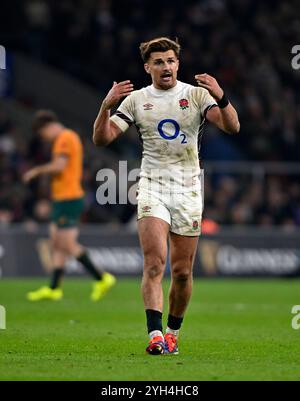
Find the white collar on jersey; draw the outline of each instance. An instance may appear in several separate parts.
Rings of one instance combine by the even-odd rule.
[[[146,89],[149,89],[152,93],[152,94],[160,96],[167,95],[173,95],[179,92],[182,88],[182,82],[177,80],[177,82],[175,86],[169,89],[165,90],[163,90],[155,88],[153,84],[147,87]]]

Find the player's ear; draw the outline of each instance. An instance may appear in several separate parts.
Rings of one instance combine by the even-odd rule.
[[[146,62],[144,65],[145,70],[149,75],[150,73],[150,68],[148,64]]]

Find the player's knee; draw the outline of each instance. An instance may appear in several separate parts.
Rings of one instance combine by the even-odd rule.
[[[163,258],[152,258],[154,259],[147,260],[145,261],[144,270],[144,275],[146,275],[149,279],[153,279],[160,278],[163,276],[165,261]]]
[[[178,266],[173,269],[172,276],[173,280],[178,281],[176,282],[184,283],[191,279],[192,275],[192,270],[183,266]]]

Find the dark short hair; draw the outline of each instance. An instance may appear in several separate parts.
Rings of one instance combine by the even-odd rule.
[[[180,51],[181,47],[177,39],[174,41],[166,37],[160,37],[151,40],[147,42],[144,42],[140,44],[140,51],[143,61],[146,62],[148,61],[152,52],[165,52],[169,50],[173,50],[177,58],[179,58]]]
[[[40,130],[50,123],[57,122],[59,122],[57,115],[52,111],[50,110],[39,110],[35,113],[32,124],[32,128],[35,134],[39,134]]]

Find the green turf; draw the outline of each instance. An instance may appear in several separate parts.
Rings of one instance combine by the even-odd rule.
[[[0,380],[7,380],[223,380],[300,380],[300,330],[293,330],[291,326],[291,307],[300,303],[300,280],[195,280],[193,296],[184,323],[180,339],[180,356],[148,356],[144,351],[147,339],[139,279],[120,279],[116,286],[101,302],[95,304],[89,301],[90,282],[86,280],[66,278],[64,287],[65,299],[57,302],[30,303],[24,299],[25,292],[45,283],[40,280],[0,280],[0,303],[7,308],[7,330],[0,330]]]

